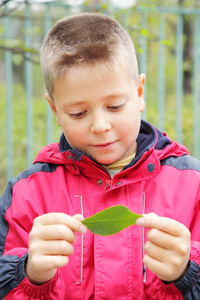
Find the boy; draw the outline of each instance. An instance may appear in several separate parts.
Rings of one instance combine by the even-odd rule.
[[[1,213],[1,227],[0,248],[2,256],[0,260],[0,299],[7,299],[162,299],[200,299],[200,233],[199,229],[200,221],[199,203],[200,163],[188,155],[188,151],[148,123],[140,120],[140,112],[144,110],[144,91],[145,75],[138,76],[137,61],[131,39],[118,23],[111,18],[96,14],[81,14],[59,21],[50,31],[41,48],[41,64],[47,90],[46,98],[63,132],[59,144],[52,144],[41,150],[33,166],[12,180],[0,201]],[[118,204],[125,205],[131,210],[145,215],[137,221],[138,226],[132,226],[113,236],[103,237],[88,232],[80,220],[106,208]]]

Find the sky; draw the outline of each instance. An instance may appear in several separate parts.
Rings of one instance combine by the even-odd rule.
[[[132,6],[136,3],[136,0],[111,0],[111,3],[115,6],[121,8],[128,8]]]
[[[138,0],[110,0],[110,2],[116,7],[124,9],[122,8],[128,8],[134,5],[137,1]],[[71,4],[71,5],[75,4],[73,5],[78,5],[84,2],[84,0],[66,0],[66,2]],[[34,2],[49,2],[52,0],[34,0]],[[1,0],[0,2],[2,2]]]
[[[127,8],[133,6],[136,2],[136,0],[110,0],[111,3],[115,6],[121,8]],[[84,1],[82,0],[68,0],[67,2],[71,4],[76,4],[74,3],[80,4]],[[36,0],[39,2],[42,0]]]

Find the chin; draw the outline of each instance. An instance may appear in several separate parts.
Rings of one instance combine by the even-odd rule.
[[[101,159],[103,160],[99,159],[99,161],[97,158],[98,163],[99,163],[106,166],[110,165],[116,162],[117,161],[119,160],[117,159],[109,159],[105,160]]]

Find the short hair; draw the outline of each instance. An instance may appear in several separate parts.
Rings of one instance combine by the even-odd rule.
[[[125,67],[131,76],[133,76],[137,81],[138,75],[138,69],[137,60],[134,47],[131,39],[129,35],[117,21],[110,17],[96,13],[82,13],[77,15],[66,17],[58,21],[52,28],[44,40],[40,52],[40,59],[42,71],[47,91],[52,99],[53,100],[54,83],[63,76],[71,69],[75,67],[81,67],[98,66],[97,71],[102,72],[100,71],[112,70],[112,72],[120,72],[121,68]]]

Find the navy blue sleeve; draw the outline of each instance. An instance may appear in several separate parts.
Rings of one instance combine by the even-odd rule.
[[[178,288],[181,292],[184,300],[200,300],[200,266],[196,263],[194,261],[190,261],[190,264],[188,269],[184,276],[180,280],[175,283],[176,288]]]
[[[12,290],[19,285],[26,275],[24,270],[26,261],[28,254],[27,252],[23,257],[5,255],[0,258],[0,299],[2,299]]]

